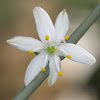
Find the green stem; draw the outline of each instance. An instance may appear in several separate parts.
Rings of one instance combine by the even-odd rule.
[[[100,14],[100,2],[97,6],[91,13],[83,22],[71,35],[68,41],[66,42],[71,43],[72,43],[76,44],[81,38],[93,23],[99,18]],[[36,76],[34,80],[32,80],[32,81],[26,88],[24,85],[24,89],[23,87],[15,97],[13,100],[25,100],[37,89],[48,76],[49,74],[49,69],[48,64],[45,71],[46,72],[41,73],[43,72],[41,72]],[[61,59],[63,59],[62,57]]]
[[[49,68],[47,64],[46,70],[44,72],[40,72],[34,79],[27,87],[24,86],[19,92],[13,100],[26,100],[33,92],[34,91],[35,91],[42,82],[48,77],[49,69]],[[37,84],[38,84],[38,85],[37,86]]]
[[[69,43],[73,43],[76,44],[84,34],[91,26],[100,16],[100,4],[99,2],[97,6],[90,14],[79,26],[71,35],[67,42]]]

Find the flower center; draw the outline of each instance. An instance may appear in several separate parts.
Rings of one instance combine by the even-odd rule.
[[[47,49],[49,53],[51,53],[55,52],[55,47],[53,46],[49,46]]]

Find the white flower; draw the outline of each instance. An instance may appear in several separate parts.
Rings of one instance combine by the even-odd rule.
[[[64,40],[66,40],[70,37],[67,35],[66,37],[67,30],[68,32],[69,25],[69,21],[68,16],[65,10],[61,11],[56,20],[55,24],[54,26],[49,16],[42,8],[38,7],[37,7],[35,8],[34,8],[33,12],[36,23],[38,34],[41,40],[41,41],[35,39],[31,37],[29,37],[17,36],[6,41],[10,44],[16,47],[21,50],[26,51],[30,53],[36,52],[40,52],[36,57],[32,59],[32,60],[28,66],[27,71],[26,69],[25,80],[25,86],[27,86],[35,77],[40,71],[44,72],[48,62],[49,62],[49,77],[48,82],[49,86],[53,85],[59,76],[63,75],[62,74],[60,66],[61,63],[60,58],[59,56],[63,56],[66,57],[71,60],[87,64],[94,64],[96,61],[94,57],[88,52],[80,47],[74,44],[69,43],[65,43]]]

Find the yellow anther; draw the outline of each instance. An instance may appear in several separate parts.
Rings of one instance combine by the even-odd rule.
[[[66,35],[65,38],[65,40],[68,40],[69,39],[69,35]]]
[[[49,35],[45,35],[45,39],[48,40],[49,40]]]
[[[59,76],[62,76],[62,72],[60,71],[58,72]]]
[[[40,71],[44,72],[45,70],[45,68],[41,68],[43,69]]]
[[[29,51],[27,52],[31,54],[35,52],[33,50],[29,50]]]
[[[67,56],[70,60],[72,57],[71,55],[66,55],[66,58]]]

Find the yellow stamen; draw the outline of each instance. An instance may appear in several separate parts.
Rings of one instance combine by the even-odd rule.
[[[44,72],[45,70],[45,68],[41,68],[43,69],[40,71]]]
[[[66,35],[65,38],[65,40],[68,40],[69,39],[69,35]]]
[[[70,60],[72,57],[71,55],[66,55],[66,58],[67,56]]]
[[[49,40],[49,35],[45,35],[45,39],[48,40]]]
[[[62,72],[60,71],[58,72],[59,76],[62,76]]]
[[[27,52],[31,54],[35,52],[33,50],[29,50],[29,51]]]

